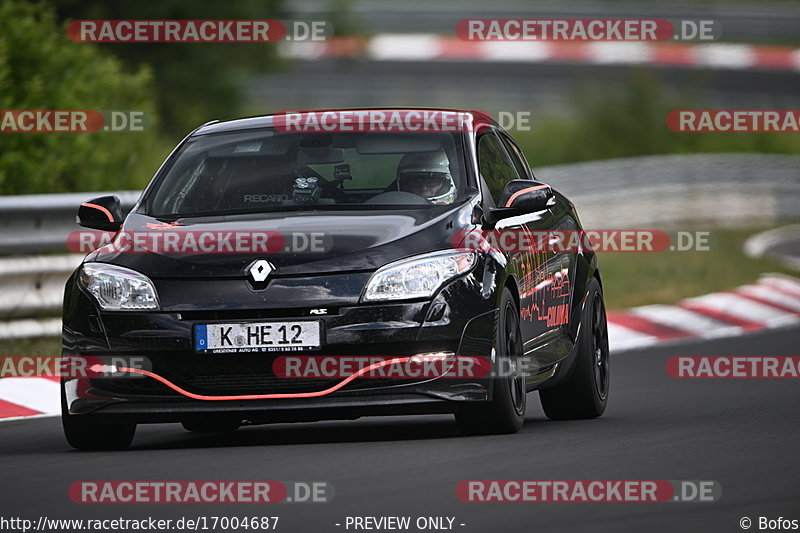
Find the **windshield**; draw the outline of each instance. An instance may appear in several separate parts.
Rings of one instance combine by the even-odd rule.
[[[270,128],[199,136],[189,139],[146,196],[144,204],[147,214],[156,217],[185,217],[222,214],[319,209],[367,209],[426,208],[451,204],[462,196],[466,188],[463,150],[460,133],[284,133]]]

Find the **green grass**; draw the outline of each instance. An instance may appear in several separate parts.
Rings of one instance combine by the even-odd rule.
[[[780,272],[797,276],[798,273],[787,269],[776,262],[766,259],[753,259],[746,257],[742,251],[742,245],[749,236],[769,228],[731,229],[714,229],[702,228],[711,232],[710,251],[641,253],[615,253],[609,252],[597,253],[608,309],[620,309],[649,304],[671,304],[685,298],[728,289],[756,281],[762,272]]]
[[[0,357],[7,356],[61,356],[61,339],[57,337],[55,338],[21,339],[0,341]]]

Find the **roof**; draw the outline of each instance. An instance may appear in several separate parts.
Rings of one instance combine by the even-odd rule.
[[[470,116],[476,121],[492,124],[498,124],[488,113],[482,111],[447,108],[423,108],[401,107],[374,107],[370,108],[352,108],[305,110],[287,110],[265,115],[244,118],[220,122],[215,121],[204,124],[195,130],[191,135],[201,135],[231,131],[265,128],[275,126],[276,117],[281,119],[288,115],[305,119],[310,115],[321,115],[331,113],[342,114],[346,113],[355,114],[360,113],[383,112],[387,113],[391,112],[428,114],[433,113],[451,113],[466,116]]]

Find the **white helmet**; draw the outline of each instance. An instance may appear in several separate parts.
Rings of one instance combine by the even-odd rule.
[[[401,160],[398,166],[397,175],[398,190],[413,193],[426,198],[433,204],[444,205],[451,204],[456,198],[456,187],[452,177],[447,156],[443,150],[435,152],[430,152],[406,154]]]

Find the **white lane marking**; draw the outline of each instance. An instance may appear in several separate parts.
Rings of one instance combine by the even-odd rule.
[[[328,43],[303,41],[282,41],[278,43],[279,56],[295,59],[306,60],[313,60],[321,58],[328,49]]]
[[[777,274],[769,274],[765,275],[762,275],[758,282],[760,284],[767,284],[770,286],[783,287],[787,290],[791,291],[792,295],[800,295],[800,281],[794,278]]]
[[[55,381],[37,377],[27,378],[19,378],[13,377],[0,379],[0,399],[43,413],[57,414],[61,412],[60,401],[59,383]]]
[[[703,338],[713,338],[727,336],[739,335],[744,331],[741,327],[721,322],[700,313],[678,307],[665,305],[649,305],[632,309],[631,314],[642,317],[658,324],[662,324],[691,333]]]
[[[426,34],[382,34],[371,39],[368,45],[367,53],[371,58],[379,60],[428,60],[437,58],[440,54],[441,48],[439,39],[436,35]]]
[[[607,325],[608,329],[609,343],[609,347],[610,351],[615,352],[640,348],[649,346],[659,343],[656,337],[633,330],[617,324],[609,320]]]
[[[552,55],[552,47],[549,43],[525,41],[526,42],[508,41],[488,41],[481,44],[482,59],[488,61],[531,61],[535,62],[549,59]]]
[[[600,64],[632,63],[632,64],[653,62],[653,49],[649,44],[636,42],[618,42],[608,41],[606,42],[591,42],[588,44],[589,54],[589,62]]]
[[[715,293],[685,300],[689,302],[697,302],[722,312],[736,316],[746,320],[761,322],[767,327],[778,327],[800,322],[800,318],[796,314],[788,313],[742,297],[732,293]]]
[[[714,68],[749,68],[755,64],[755,55],[753,47],[747,45],[724,43],[717,43],[715,44],[703,44],[695,45],[693,49],[696,64],[708,66]]]
[[[40,414],[21,416],[10,417],[0,418],[0,423],[13,421],[20,420],[25,420],[37,418],[45,418],[59,416],[60,412],[58,413],[54,413]]]
[[[758,285],[746,285],[736,289],[737,293],[748,294],[768,302],[773,302],[777,305],[800,312],[800,298],[796,298],[785,292],[782,292],[774,287],[762,284]]]
[[[750,257],[761,257],[771,248],[786,241],[793,240],[800,231],[800,223],[777,228],[759,233],[748,238],[743,245],[743,249],[746,255]]]

